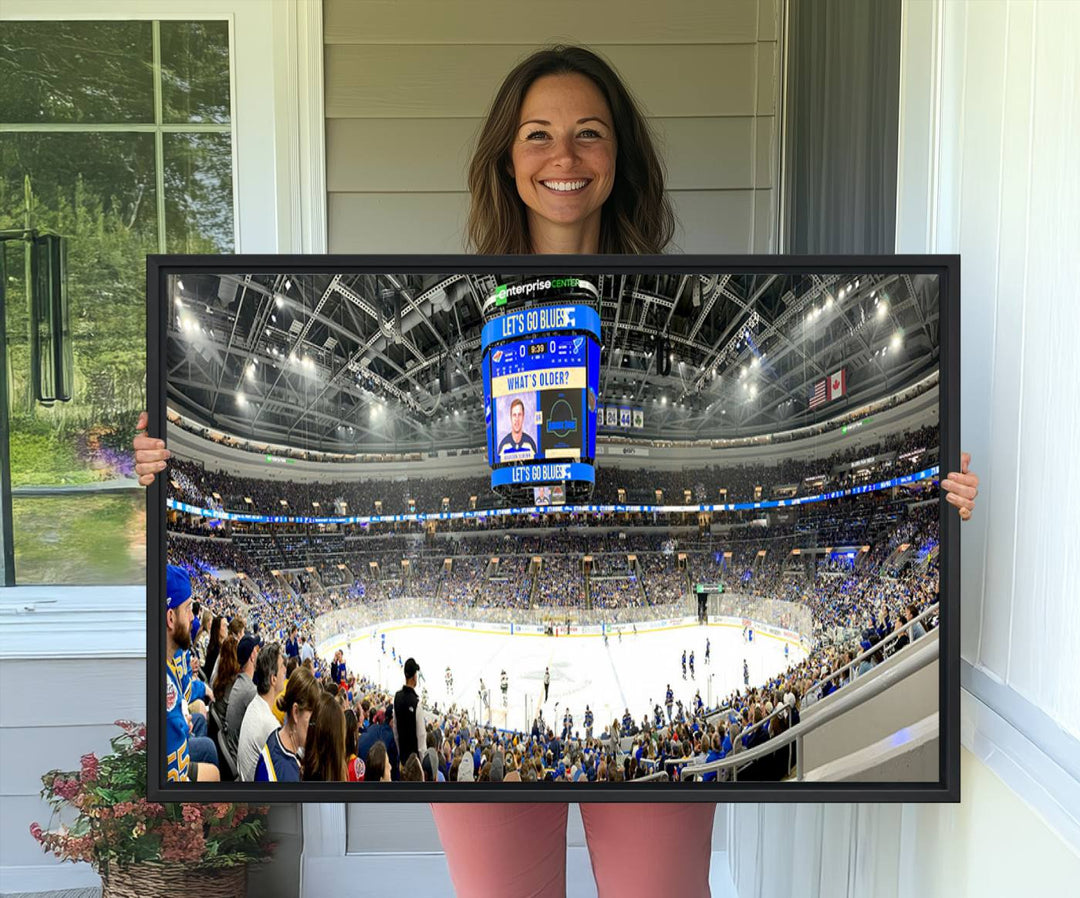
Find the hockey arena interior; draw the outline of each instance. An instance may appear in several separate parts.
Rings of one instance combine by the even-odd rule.
[[[546,783],[663,782],[670,788],[737,788],[737,783],[939,782],[939,295],[931,275],[621,274],[558,278],[464,274],[278,273],[169,275],[167,345],[167,561],[190,583],[193,621],[170,628],[165,702],[182,735],[166,741],[168,779],[188,780],[213,765],[223,781],[353,781],[361,791],[380,781]]]

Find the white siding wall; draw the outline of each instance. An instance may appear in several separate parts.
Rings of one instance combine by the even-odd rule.
[[[644,107],[658,135],[679,224],[675,242],[683,252],[767,252],[776,250],[779,70],[779,0],[672,0],[664,5],[650,0],[553,0],[543,3],[490,0],[449,3],[438,0],[326,0],[324,7],[326,150],[329,252],[461,252],[467,206],[466,169],[481,121],[499,83],[515,63],[540,46],[560,42],[589,44],[614,63]],[[552,31],[552,23],[572,23],[572,30]]]
[[[1080,321],[1075,285],[1080,281],[1080,71],[1074,49],[1080,38],[1080,4],[1070,2],[904,0],[897,251],[962,254],[961,440],[984,484],[976,515],[962,530],[962,652],[965,668],[961,805],[800,807],[793,816],[775,808],[735,807],[730,820],[729,853],[741,898],[784,896],[992,896],[1034,891],[1075,892],[1080,872],[1080,701],[1074,670],[1080,643],[1076,582],[1080,566],[1080,508],[1075,501],[1080,424],[1080,385],[1074,349]],[[773,845],[797,846],[770,865]]]

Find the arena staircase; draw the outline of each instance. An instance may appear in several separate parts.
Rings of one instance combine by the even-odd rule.
[[[536,601],[538,585],[541,574],[541,562],[538,556],[529,561],[528,574],[530,583],[529,600],[529,608],[536,608]]]
[[[909,542],[903,542],[893,550],[883,564],[880,570],[880,576],[888,578],[895,578],[900,576],[908,565],[915,561],[917,557],[915,544]]]
[[[640,595],[642,604],[648,604],[649,600],[645,584],[644,570],[643,570],[639,559],[635,557],[632,564],[631,570],[635,578]]]
[[[241,588],[249,597],[248,605],[253,604],[262,605],[266,603],[266,599],[250,576],[237,577],[237,582],[240,584]]]

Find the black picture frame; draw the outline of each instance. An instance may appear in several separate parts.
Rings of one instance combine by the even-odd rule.
[[[610,783],[587,785],[568,783],[387,783],[369,786],[346,783],[166,783],[164,762],[165,696],[163,672],[165,667],[164,607],[166,542],[166,485],[160,477],[149,488],[147,508],[147,619],[148,799],[155,801],[238,801],[259,804],[282,802],[719,802],[958,802],[960,798],[960,547],[958,514],[939,494],[941,642],[944,657],[939,657],[939,778],[938,782],[854,783]],[[163,315],[167,276],[193,274],[279,273],[284,274],[368,273],[559,274],[751,273],[756,274],[933,274],[939,276],[940,369],[939,374],[940,477],[960,466],[960,259],[959,255],[827,256],[683,255],[646,256],[554,255],[506,256],[430,255],[149,255],[147,259],[147,389],[150,436],[166,433],[166,322]]]

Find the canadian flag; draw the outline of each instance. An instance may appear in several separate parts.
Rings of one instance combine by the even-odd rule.
[[[828,384],[828,401],[840,398],[846,394],[846,369],[842,369],[830,376]]]

